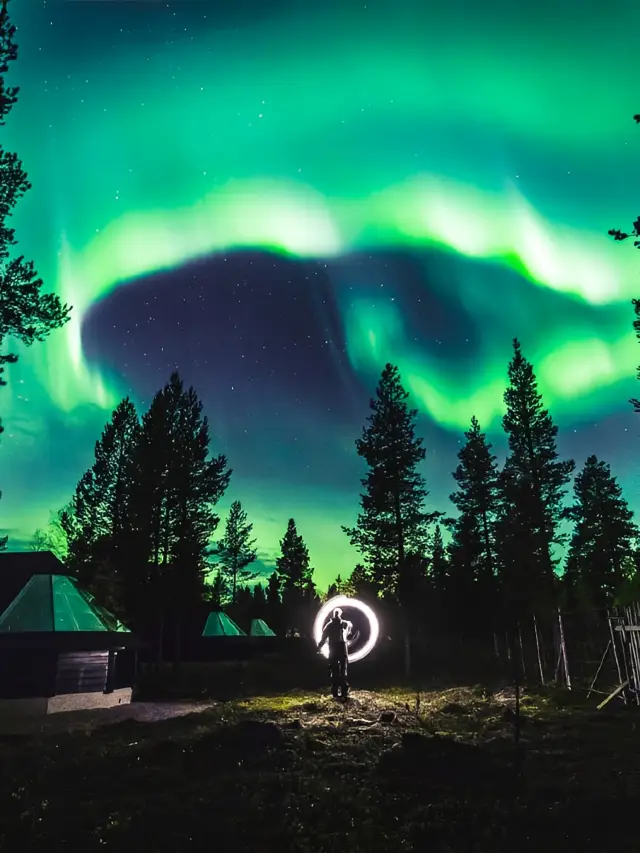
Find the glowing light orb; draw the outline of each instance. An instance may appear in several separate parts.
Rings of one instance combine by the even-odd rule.
[[[379,636],[379,622],[373,610],[366,604],[356,599],[341,595],[328,600],[319,611],[315,620],[313,631],[315,642],[319,643],[322,636],[323,628],[335,607],[356,609],[365,616],[369,624],[369,637],[366,643],[359,649],[349,656],[349,662],[353,663],[364,659],[374,648]],[[328,657],[329,652],[327,644],[320,650],[324,656]]]

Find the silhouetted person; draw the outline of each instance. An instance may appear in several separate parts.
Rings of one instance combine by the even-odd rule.
[[[337,607],[328,623],[324,626],[321,639],[318,645],[319,651],[327,641],[329,645],[329,664],[332,687],[332,694],[334,698],[342,697],[346,700],[348,692],[347,674],[348,666],[348,657],[347,638],[352,629],[352,623],[342,619],[342,610]]]

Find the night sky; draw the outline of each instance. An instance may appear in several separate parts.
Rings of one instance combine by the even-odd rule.
[[[640,132],[634,124],[640,4],[630,0],[607,6],[593,0],[548,0],[524,6],[503,0],[399,0],[364,3],[246,0],[218,4],[207,2],[12,2],[21,56],[11,73],[22,94],[2,136],[21,157],[34,186],[14,216],[20,251],[33,259],[47,286],[74,305],[73,321],[46,342],[23,352],[0,396],[0,413],[6,428],[0,454],[1,526],[19,548],[69,499],[113,406],[126,393],[144,407],[175,367],[199,392],[211,421],[214,452],[226,452],[234,473],[224,506],[240,498],[254,523],[262,562],[270,566],[290,515],[297,519],[322,586],[358,561],[339,525],[355,521],[362,468],[354,450],[379,373],[387,360],[397,364],[414,400],[427,449],[426,471],[432,507],[446,510],[462,433],[474,413],[503,455],[500,416],[512,337],[519,336],[561,432],[560,450],[582,464],[591,451],[609,461],[638,509],[638,425],[627,399],[640,393],[634,371],[640,360],[629,299],[640,294],[640,256],[630,246],[612,244],[607,229],[628,226],[638,210]]]

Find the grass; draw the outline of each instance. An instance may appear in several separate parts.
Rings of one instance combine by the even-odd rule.
[[[163,853],[192,850],[267,851],[456,851],[528,851],[637,849],[633,807],[640,792],[639,709],[619,706],[600,712],[574,699],[542,692],[525,695],[522,704],[521,763],[516,769],[512,697],[476,687],[414,692],[404,689],[357,691],[346,706],[313,691],[216,703],[200,713],[156,723],[128,721],[91,730],[0,740],[0,851],[135,850]]]

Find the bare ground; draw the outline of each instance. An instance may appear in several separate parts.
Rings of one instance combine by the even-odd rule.
[[[177,851],[228,849],[232,851],[417,851],[590,850],[639,848],[633,817],[640,790],[639,709],[619,706],[601,712],[569,697],[535,694],[524,696],[520,749],[516,751],[513,698],[509,693],[492,694],[479,687],[413,693],[406,690],[356,691],[348,704],[338,703],[319,693],[296,693],[221,703],[146,703],[103,713],[85,712],[53,721],[45,731],[0,739],[0,851],[105,850]]]

